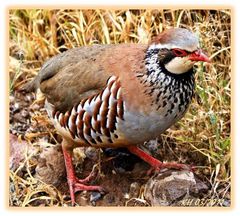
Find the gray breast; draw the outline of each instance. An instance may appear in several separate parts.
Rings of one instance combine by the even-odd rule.
[[[145,91],[146,96],[152,99],[150,105],[151,109],[148,114],[144,114],[139,111],[130,112],[126,106],[124,115],[125,117],[125,121],[119,124],[119,130],[123,131],[127,139],[132,141],[134,143],[140,143],[158,136],[175,123],[184,116],[191,101],[193,95],[194,89],[194,73],[190,74],[186,79],[177,79],[173,77],[167,75],[163,73],[157,74],[151,73],[140,78],[140,82],[144,85]],[[146,82],[142,82],[142,80],[146,80]]]

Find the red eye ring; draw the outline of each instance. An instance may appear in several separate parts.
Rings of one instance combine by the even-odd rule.
[[[183,57],[188,55],[188,53],[184,50],[177,48],[176,48],[172,49],[172,50],[175,56],[179,57]]]

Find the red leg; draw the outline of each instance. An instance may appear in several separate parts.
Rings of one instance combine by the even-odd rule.
[[[68,182],[70,193],[72,204],[73,206],[75,203],[75,193],[79,191],[85,191],[83,190],[90,191],[104,191],[102,187],[98,186],[92,186],[84,185],[84,183],[89,182],[94,176],[93,172],[87,177],[85,179],[81,180],[76,178],[73,165],[72,162],[72,157],[70,153],[66,150],[63,147],[63,152],[64,156]]]
[[[164,163],[156,159],[139,148],[135,146],[131,146],[127,148],[132,153],[136,155],[149,164],[155,169],[161,170],[159,169],[164,168],[168,168],[181,169],[192,170],[195,168],[184,164],[172,163]]]

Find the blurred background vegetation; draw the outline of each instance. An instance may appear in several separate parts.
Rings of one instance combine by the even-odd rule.
[[[173,127],[162,135],[162,143],[169,143],[169,149],[174,144],[174,150],[178,155],[177,149],[188,154],[188,159],[184,158],[186,162],[195,164],[200,167],[198,172],[212,185],[208,197],[219,198],[230,198],[231,157],[230,152],[230,131],[231,71],[231,10],[164,10],[159,8],[150,10],[49,10],[43,9],[9,10],[9,61],[10,93],[14,101],[19,88],[36,75],[44,62],[50,57],[74,47],[96,44],[141,43],[147,43],[151,37],[170,27],[183,27],[194,31],[199,37],[202,48],[211,56],[211,64],[205,65],[200,63],[196,68],[196,93],[191,106],[185,117]],[[51,186],[35,180],[30,171],[20,177],[18,170],[11,173],[11,182],[19,191],[14,192],[15,201],[11,201],[12,205],[30,206],[32,196],[41,197],[36,188],[46,193],[42,199],[46,200],[45,205],[53,205],[51,194]],[[22,137],[33,145],[37,146],[36,141],[38,136],[51,136],[55,131],[47,126],[50,122],[44,122],[42,134],[35,132],[27,132],[16,127],[16,120],[10,115],[10,132]],[[31,156],[27,155],[23,166],[27,170],[35,164],[30,159],[41,152],[41,148]],[[47,119],[46,113],[35,112],[35,118]],[[54,205],[64,205],[64,201],[60,199]],[[179,155],[174,159],[181,160]]]

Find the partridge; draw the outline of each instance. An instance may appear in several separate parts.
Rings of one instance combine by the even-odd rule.
[[[26,88],[30,91],[38,88],[46,95],[45,106],[48,114],[56,129],[63,139],[62,146],[64,155],[71,200],[75,204],[75,192],[83,190],[103,190],[100,186],[85,185],[91,179],[91,175],[83,180],[76,178],[72,162],[72,152],[74,148],[82,146],[90,146],[98,148],[106,148],[125,147],[132,153],[138,156],[158,170],[163,167],[184,168],[184,164],[170,163],[163,163],[144,152],[136,145],[157,137],[177,121],[183,117],[191,101],[195,86],[193,66],[197,61],[209,62],[209,58],[199,47],[198,39],[191,31],[181,28],[172,28],[161,33],[151,40],[149,44],[94,45],[71,49],[50,59],[45,63],[36,77]]]

